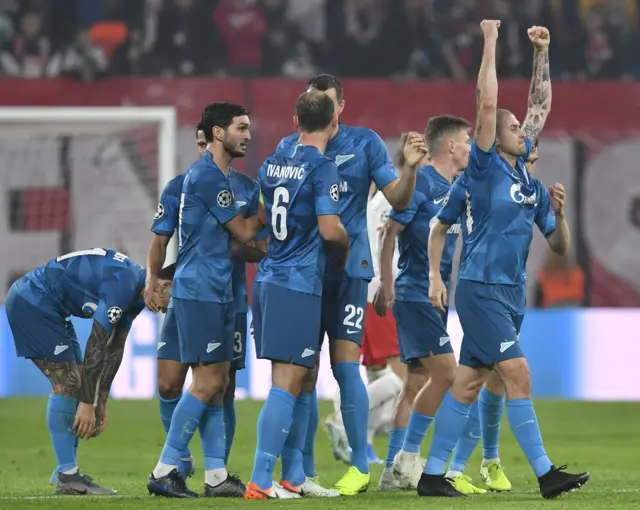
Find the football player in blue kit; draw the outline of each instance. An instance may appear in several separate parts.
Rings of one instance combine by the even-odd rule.
[[[78,469],[76,454],[78,438],[90,438],[99,435],[107,425],[107,401],[110,388],[121,362],[128,333],[135,318],[144,308],[143,292],[146,270],[121,253],[108,249],[94,248],[63,255],[28,273],[13,284],[6,297],[6,313],[13,336],[18,356],[30,359],[51,382],[52,389],[47,408],[47,422],[57,462],[55,476],[57,493],[66,494],[114,495],[114,490],[101,487]],[[84,359],[71,321],[70,316],[93,319],[93,326],[86,345]],[[159,273],[155,289],[157,305],[165,309],[168,302],[168,292],[174,267],[169,267]]]
[[[393,314],[396,320],[401,360],[408,365],[408,374],[392,421],[386,466],[380,481],[380,490],[415,489],[423,469],[423,465],[419,455],[421,444],[441,402],[453,382],[457,364],[446,328],[448,314],[433,307],[428,298],[429,281],[427,277],[429,265],[427,246],[430,229],[439,210],[447,199],[453,180],[467,165],[469,157],[469,123],[461,118],[443,115],[428,120],[425,136],[432,163],[418,171],[415,191],[408,208],[403,211],[392,210],[383,232],[380,254],[381,284],[374,298],[374,310],[380,315],[386,315],[388,307],[393,306]],[[460,228],[458,223],[449,228],[441,263],[442,278],[448,286],[452,268],[453,257]],[[400,254],[398,265],[399,271],[394,285],[392,267],[396,236]],[[412,408],[407,421],[403,403]]]
[[[230,179],[232,158],[244,156],[250,135],[248,111],[241,106],[230,103],[211,103],[202,113],[201,126],[208,144],[201,158],[190,166],[183,183],[178,214],[178,259],[173,283],[172,298],[177,325],[181,361],[192,368],[193,380],[188,392],[183,394],[174,411],[162,455],[147,484],[149,493],[162,496],[188,498],[199,496],[189,489],[177,469],[195,431],[199,429],[202,440],[205,468],[205,497],[243,496],[245,488],[241,481],[226,472],[223,399],[227,387],[234,346],[235,312],[233,297],[231,247],[232,236],[242,244],[254,239],[265,223],[264,214],[246,218],[237,210]]]
[[[340,177],[340,216],[350,238],[350,256],[344,269],[336,269],[329,253],[323,285],[323,308],[320,342],[324,337],[325,331],[328,336],[332,370],[340,388],[342,418],[351,450],[351,465],[345,475],[335,484],[334,489],[344,495],[354,495],[367,490],[370,480],[367,452],[367,424],[369,408],[367,389],[359,373],[360,365],[362,328],[367,302],[367,291],[373,272],[366,222],[367,203],[371,181],[381,190],[391,205],[400,210],[406,208],[413,193],[418,163],[427,152],[423,136],[418,133],[411,133],[406,144],[407,158],[411,163],[402,169],[399,178],[383,140],[371,129],[355,127],[338,124],[333,131],[326,150],[326,156],[335,161]],[[311,455],[317,421],[317,407],[314,390],[317,377],[317,367],[308,374],[302,393],[311,393],[310,409],[311,418],[304,449],[308,453],[302,460],[307,477],[315,476]],[[345,105],[342,86],[338,78],[324,74],[311,79],[307,85],[307,90],[316,90],[327,93],[334,101],[337,115],[341,114]],[[299,134],[294,134],[282,140],[278,149],[291,153],[298,144]]]
[[[235,433],[235,372],[244,368],[245,362],[247,311],[247,296],[245,262],[258,262],[264,255],[266,246],[265,231],[255,240],[256,248],[234,241],[232,245],[234,302],[236,307],[234,341],[234,355],[230,368],[228,384],[224,399],[225,446],[225,462],[227,461]],[[158,388],[161,419],[166,432],[168,432],[173,413],[180,399],[189,365],[181,363],[177,324],[172,301],[170,300],[157,344],[158,364]],[[168,245],[177,228],[181,192],[186,172],[170,180],[164,188],[151,229],[155,235],[147,255],[147,283],[145,287],[145,299],[150,309],[157,312],[153,290],[156,285],[156,275],[165,262]],[[231,168],[230,175],[232,190],[236,198],[236,206],[243,216],[250,217],[257,214],[259,199],[258,182]],[[188,447],[181,457],[178,472],[185,478],[192,475],[195,469],[193,458]],[[200,158],[204,154],[207,144],[202,125],[196,127],[196,141]]]
[[[550,108],[550,82],[548,60],[549,31],[542,27],[531,27],[528,32],[534,46],[534,77],[525,124],[521,127],[514,114],[497,108],[498,86],[495,64],[495,53],[500,21],[485,20],[480,24],[484,35],[483,58],[478,77],[477,107],[478,113],[475,137],[472,143],[469,165],[465,171],[466,207],[462,220],[464,242],[457,290],[456,308],[464,331],[459,366],[452,388],[445,398],[436,416],[433,439],[426,465],[417,490],[420,496],[461,496],[445,477],[445,467],[454,446],[463,433],[471,407],[491,369],[497,370],[505,384],[507,397],[507,415],[510,426],[538,479],[542,497],[551,498],[580,487],[589,479],[588,473],[571,474],[553,465],[546,454],[531,397],[530,373],[517,337],[518,319],[525,311],[524,285],[525,267],[535,222],[553,247],[563,253],[568,249],[569,231],[564,216],[563,199],[556,188],[546,189],[528,175],[524,164],[539,135]],[[429,296],[434,306],[443,310],[446,303],[446,287],[440,275],[440,264],[443,245],[442,227],[433,226],[429,245],[430,277]],[[445,217],[446,206],[438,217],[445,225],[452,219]],[[555,221],[548,221],[551,207],[555,212]]]
[[[258,437],[253,472],[245,494],[246,499],[292,499],[305,495],[306,478],[301,462],[293,463],[291,456],[300,455],[306,437],[310,393],[303,393],[303,382],[307,372],[315,367],[321,321],[323,280],[326,258],[326,244],[331,245],[336,256],[328,262],[344,268],[349,252],[349,239],[339,216],[339,177],[335,162],[324,154],[331,135],[338,123],[334,102],[326,93],[315,91],[302,93],[296,103],[296,116],[300,133],[298,141],[293,148],[281,147],[264,162],[259,172],[259,179],[271,236],[267,255],[260,264],[253,290],[252,305],[257,358],[270,360],[272,365],[272,386],[258,419]],[[283,456],[281,485],[272,481],[273,470],[279,456]]]

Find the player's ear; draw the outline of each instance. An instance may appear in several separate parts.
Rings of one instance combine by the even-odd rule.
[[[218,126],[214,126],[212,131],[214,140],[219,140],[217,141],[223,142],[225,138],[225,130],[222,128]]]

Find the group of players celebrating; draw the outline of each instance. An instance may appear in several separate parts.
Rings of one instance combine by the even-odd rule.
[[[204,456],[204,496],[256,499],[350,496],[366,491],[370,483],[371,439],[375,429],[366,425],[382,402],[359,376],[363,331],[365,358],[385,330],[390,347],[370,357],[370,365],[390,364],[388,391],[397,402],[389,419],[389,445],[380,491],[415,490],[421,496],[458,496],[483,492],[463,471],[480,437],[483,443],[482,479],[489,490],[507,491],[511,488],[497,452],[504,393],[509,424],[537,477],[542,496],[548,499],[578,488],[588,481],[588,473],[572,474],[552,464],[545,451],[531,397],[530,373],[518,338],[525,311],[525,267],[535,223],[556,253],[567,252],[570,232],[564,217],[565,190],[559,183],[547,189],[533,175],[539,135],[550,111],[549,31],[534,25],[527,31],[535,52],[527,115],[522,126],[511,112],[499,109],[495,57],[500,21],[485,19],[483,56],[477,84],[477,116],[474,139],[469,139],[470,122],[447,114],[429,119],[425,133],[405,134],[396,168],[380,136],[371,130],[338,124],[345,104],[339,79],[323,74],[310,81],[295,105],[297,133],[285,138],[260,168],[258,182],[232,169],[232,159],[244,156],[250,136],[249,111],[233,103],[212,103],[205,108],[195,134],[201,157],[166,186],[154,218],[146,269],[114,250],[96,248],[63,255],[20,278],[9,291],[5,304],[18,355],[31,359],[53,384],[46,417],[57,461],[53,477],[59,493],[115,494],[78,470],[76,455],[78,439],[98,436],[107,426],[107,397],[122,357],[127,333],[142,308],[166,312],[158,345],[160,410],[167,437],[160,458],[146,484],[150,494],[185,498],[198,497],[185,483],[195,470],[188,444],[198,429]],[[257,421],[257,444],[253,471],[247,485],[226,470],[235,430],[235,372],[244,368],[248,313],[245,263],[261,261],[253,289],[252,309],[256,354],[272,363],[272,387]],[[337,456],[351,464],[331,490],[320,485],[316,476],[313,445],[318,424],[316,388],[319,352],[326,334],[333,373],[339,386],[339,413],[325,422]],[[461,231],[463,240],[456,304],[464,335],[458,364],[447,331],[448,292],[455,243]],[[372,259],[367,224],[367,202],[388,219],[379,229],[379,250]],[[83,360],[69,316],[93,318],[93,326]],[[164,267],[168,243],[175,233],[179,244],[177,263]],[[419,457],[420,448],[431,422],[435,432],[426,462]],[[277,458],[283,466],[279,484],[272,480]],[[187,392],[181,393],[189,367],[194,378]],[[392,307],[397,339],[389,327]],[[396,242],[399,251],[397,276],[394,269]]]

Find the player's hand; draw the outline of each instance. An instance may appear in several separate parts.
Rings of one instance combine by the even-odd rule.
[[[501,24],[501,20],[496,20],[484,19],[480,24],[485,40],[497,40],[498,36],[498,30]]]
[[[426,155],[428,151],[425,140],[423,135],[417,132],[409,132],[403,150],[406,166],[412,169],[417,169],[417,166]]]
[[[107,428],[108,424],[108,417],[106,405],[106,401],[105,403],[99,403],[95,410],[95,428],[93,433],[91,437],[97,437]]]
[[[94,431],[96,421],[94,408],[92,404],[84,403],[79,403],[76,414],[75,420],[72,428],[76,433],[79,438],[90,438]]]
[[[552,186],[548,188],[550,196],[551,205],[557,217],[558,216],[562,216],[564,213],[564,206],[566,199],[566,191],[563,185],[559,183],[557,183]]]
[[[539,26],[533,26],[527,30],[528,37],[536,49],[541,50],[548,48],[550,41],[550,34],[549,30],[545,27]]]
[[[438,274],[436,275],[430,275],[429,294],[429,298],[432,304],[436,309],[446,312],[447,300],[447,290],[445,285],[440,275]]]
[[[159,310],[159,305],[157,301],[156,291],[157,283],[157,278],[149,277],[145,282],[144,292],[143,295],[146,306],[154,313],[157,313]]]
[[[393,290],[393,286],[389,286],[387,289],[385,285],[380,285],[376,292],[372,303],[374,310],[379,317],[384,317],[389,307],[391,307],[395,299],[394,291]]]

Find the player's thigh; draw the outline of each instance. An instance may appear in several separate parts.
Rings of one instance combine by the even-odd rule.
[[[245,369],[246,349],[247,325],[247,313],[235,313],[234,324],[233,358],[231,365],[231,369],[235,371]]]
[[[370,366],[375,361],[383,360],[383,365],[386,364],[386,360],[392,357],[396,357],[400,355],[396,328],[396,324],[392,310],[388,310],[385,316],[381,317],[376,314],[371,304],[367,302],[367,310],[365,315],[362,342],[363,354],[364,358],[363,365]],[[367,365],[366,361],[371,361],[370,365]]]
[[[514,319],[514,309],[508,304],[512,297],[504,286],[496,285],[488,285],[467,280],[459,280],[456,294],[456,308],[464,334],[460,354],[460,364],[472,367],[492,367],[494,364],[505,360],[524,356],[518,340],[518,336]]]
[[[168,360],[176,362],[181,362],[180,351],[180,344],[178,330],[177,315],[173,306],[167,309],[162,326],[157,346],[157,354],[158,360]]]
[[[298,292],[277,285],[261,282],[259,292],[258,301],[262,318],[261,338],[259,344],[258,358],[285,363],[290,363],[307,368],[315,367],[318,346],[316,342],[320,328],[321,300],[320,296]]]
[[[329,341],[340,340],[345,340],[353,342],[360,347],[361,343],[367,305],[368,285],[368,280],[353,278],[345,278],[341,280],[336,292],[333,293],[333,310],[335,314],[326,318],[328,326],[327,333],[329,337]]]
[[[178,333],[180,348],[180,357],[183,363],[192,365],[231,362],[233,355],[234,321],[233,303],[220,303],[204,301],[193,301],[178,299],[174,299],[174,308],[177,319]]]
[[[448,333],[445,328],[444,314],[435,309],[430,303],[423,302],[395,301],[393,307],[396,320],[401,359],[406,364],[421,364],[421,360],[433,356],[444,354],[453,354],[453,350]]]

